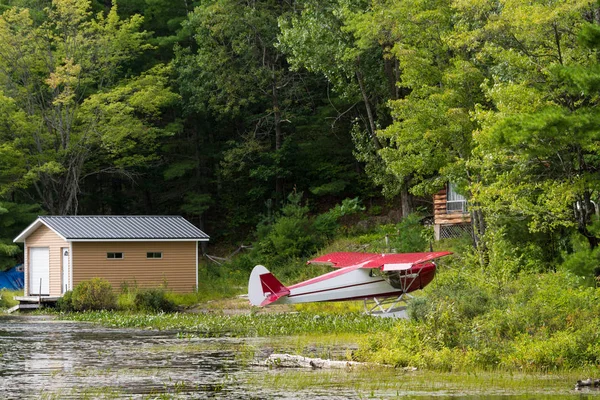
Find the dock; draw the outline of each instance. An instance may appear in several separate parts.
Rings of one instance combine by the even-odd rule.
[[[57,301],[62,297],[59,296],[15,296],[14,299],[20,303],[6,311],[8,313],[12,313],[18,310],[29,310],[38,309],[47,306],[54,306]]]

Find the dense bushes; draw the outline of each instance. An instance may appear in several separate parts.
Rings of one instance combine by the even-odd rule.
[[[72,292],[68,292],[61,298],[57,304],[58,308],[63,311],[76,311],[99,310],[108,310],[115,309],[117,304],[117,297],[108,281],[101,278],[93,278],[87,281],[84,281],[77,285]]]
[[[410,366],[448,371],[478,368],[498,368],[536,371],[597,365],[600,361],[600,289],[581,286],[582,279],[566,271],[542,274],[524,274],[515,279],[508,279],[500,284],[492,279],[487,271],[480,268],[463,268],[444,269],[426,291],[426,296],[415,299],[409,308],[413,320],[400,323],[391,331],[365,341],[357,354],[358,358],[402,366]]]
[[[167,297],[167,293],[162,289],[155,289],[148,289],[139,291],[135,296],[135,300],[134,301],[136,309],[141,311],[160,312],[172,312],[176,310],[176,304],[172,300]]]
[[[56,308],[60,311],[66,312],[70,312],[75,311],[73,304],[72,297],[73,299],[73,291],[66,291],[61,298],[59,298],[56,304]]]
[[[1,289],[0,292],[0,309],[9,308],[14,306],[18,304],[18,303],[15,299],[14,301],[14,296],[19,296],[23,295],[23,290],[13,291],[6,289]]]
[[[347,199],[327,212],[316,217],[309,216],[309,207],[302,204],[302,193],[291,193],[288,197],[288,202],[281,208],[281,213],[273,218],[268,218],[257,227],[258,240],[255,244],[256,248],[255,255],[257,259],[261,259],[261,263],[269,265],[282,265],[295,258],[305,258],[310,256],[328,243],[335,235],[339,226],[338,222],[340,218],[363,210],[358,199]]]
[[[110,310],[114,309],[143,311],[154,312],[170,312],[175,311],[177,307],[174,301],[169,298],[167,292],[163,289],[152,288],[150,289],[143,289],[131,288],[127,285],[123,288],[121,296],[117,297],[108,281],[100,278],[94,278],[90,280],[82,282],[76,286],[74,290],[66,292],[57,302],[57,308],[61,311],[67,312],[76,311],[101,310]]]

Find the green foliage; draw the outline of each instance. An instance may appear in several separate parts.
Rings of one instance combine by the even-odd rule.
[[[117,302],[117,297],[112,288],[109,282],[101,278],[93,278],[87,281],[84,281],[77,285],[70,296],[73,310],[77,311],[98,310],[111,310],[116,308]]]
[[[5,160],[9,168],[0,172],[0,196],[26,188],[50,213],[59,215],[77,212],[77,199],[83,179],[99,170],[115,172],[144,165],[155,158],[153,154],[155,141],[162,131],[156,123],[163,107],[171,104],[179,98],[166,86],[167,67],[157,66],[132,78],[122,72],[136,56],[151,47],[146,43],[148,33],[140,31],[143,18],[137,14],[121,20],[114,5],[105,13],[92,14],[90,0],[55,0],[44,11],[44,22],[33,21],[29,8],[12,7],[0,15],[0,106],[4,123],[0,124],[0,152],[13,154]],[[86,171],[92,160],[100,164]]]
[[[65,312],[71,312],[75,311],[74,305],[73,302],[73,291],[68,291],[64,293],[62,297],[60,297],[56,303],[56,307],[58,311]]]
[[[136,309],[140,311],[157,312],[172,312],[176,310],[176,305],[168,296],[167,292],[163,289],[153,288],[155,289],[147,289],[141,290],[136,293],[134,301]]]
[[[408,366],[445,371],[468,370],[476,368],[539,371],[573,368],[596,364],[600,356],[598,344],[598,301],[600,294],[598,289],[581,287],[582,281],[569,273],[523,274],[517,279],[504,279],[474,266],[464,265],[465,260],[458,261],[442,262],[436,279],[424,292],[424,296],[413,299],[409,304],[409,312],[413,319],[398,325],[392,330],[362,344],[356,357],[401,366]]]
[[[371,232],[358,236],[354,238],[355,243],[370,252],[394,252],[398,253],[409,252],[419,252],[428,250],[429,238],[426,233],[426,229],[421,223],[421,217],[417,214],[410,214],[397,224],[389,224],[376,226]]]
[[[339,226],[338,222],[341,217],[354,214],[364,210],[358,198],[345,200],[327,212],[313,218],[309,214],[309,207],[301,205],[303,193],[291,193],[288,197],[288,201],[282,208],[280,216],[276,217],[272,224],[259,226],[258,232],[259,237],[256,245],[261,262],[270,265],[281,265],[288,261],[298,258],[305,258],[313,254],[329,240],[333,238]]]
[[[22,290],[13,291],[2,288],[4,289],[0,289],[0,309],[4,309],[12,307],[18,304],[18,301],[14,300],[15,295],[16,296],[20,296],[24,295]]]
[[[576,275],[585,278],[588,282],[593,283],[593,279],[600,275],[600,247],[593,250],[585,248],[565,256],[565,259],[562,265],[562,267]]]
[[[365,172],[376,185],[383,186],[384,194],[390,197],[397,195],[404,183],[388,171],[377,153],[385,144],[377,136],[379,128],[389,125],[389,111],[385,104],[388,99],[397,99],[400,94],[397,85],[396,64],[397,60],[389,51],[389,38],[372,37],[363,16],[369,15],[370,2],[329,0],[325,1],[306,0],[298,13],[290,13],[279,18],[281,32],[278,38],[278,46],[287,55],[291,68],[299,70],[304,68],[311,72],[324,76],[341,98],[354,103],[351,107],[357,116],[352,119],[350,131],[354,147],[354,157],[365,165]],[[382,15],[378,15],[377,25]],[[359,102],[363,106],[355,107]]]
[[[0,201],[0,271],[6,270],[16,265],[18,260],[21,259],[22,249],[20,245],[13,243],[13,239],[21,232],[21,230],[33,221],[41,211],[38,205],[20,204]]]
[[[303,260],[312,255],[320,248],[333,239],[338,232],[340,227],[339,222],[340,218],[360,212],[364,210],[358,198],[344,200],[328,211],[314,217],[310,215],[308,206],[301,204],[303,193],[291,193],[288,197],[288,202],[282,207],[281,214],[274,215],[271,221],[267,220],[257,228],[258,240],[255,244],[254,259],[259,263],[282,269],[276,271],[285,275],[292,267],[301,264]],[[296,276],[292,272],[290,276]]]
[[[410,90],[407,96],[390,102],[394,122],[379,134],[391,144],[380,152],[388,170],[402,179],[411,179],[411,192],[423,195],[437,191],[442,183],[448,180],[457,181],[465,178],[464,161],[470,158],[472,131],[476,128],[470,115],[476,104],[484,101],[480,86],[485,76],[471,58],[463,53],[462,49],[453,47],[452,38],[454,24],[452,19],[461,17],[454,14],[451,4],[444,2],[405,1],[401,2],[385,2],[378,5],[367,19],[371,32],[383,32],[388,26],[381,26],[376,16],[391,6],[388,14],[396,16],[385,21],[390,25],[394,45],[390,52],[398,59],[403,73],[400,85]],[[431,23],[432,17],[437,23]]]

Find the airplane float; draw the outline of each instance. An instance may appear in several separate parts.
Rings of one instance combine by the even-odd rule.
[[[262,265],[255,266],[250,276],[248,288],[248,297],[252,305],[262,307],[272,304],[293,304],[311,302],[358,300],[365,300],[365,308],[368,313],[384,315],[399,311],[396,307],[406,297],[411,297],[409,293],[423,288],[433,280],[437,266],[432,260],[451,254],[450,252],[434,252],[387,254],[344,252],[326,254],[307,262],[307,264],[332,266],[335,270],[320,276],[286,287]]]

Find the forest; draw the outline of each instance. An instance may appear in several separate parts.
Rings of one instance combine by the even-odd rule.
[[[446,371],[484,369],[552,371],[598,366],[600,362],[600,119],[600,2],[591,0],[233,0],[0,0],[0,271],[22,261],[22,248],[11,241],[38,215],[182,215],[212,237],[206,253],[225,256],[246,245],[234,259],[217,266],[203,260],[199,269],[201,288],[188,301],[241,294],[254,264],[265,264],[286,283],[313,273],[304,260],[324,251],[415,252],[431,248],[455,252],[440,263],[435,281],[409,304],[410,322],[373,324],[337,309],[319,320],[334,334],[356,323],[355,334],[369,332],[352,357],[357,360]],[[473,229],[462,238],[432,241],[433,195],[450,183],[467,199]],[[226,319],[209,316],[102,313],[76,316],[109,320],[115,326],[148,326],[150,318],[172,327],[197,326],[199,317],[211,320],[217,332],[225,321],[244,327],[253,316]],[[307,305],[306,313],[283,315],[271,334],[285,334],[296,326],[314,333],[319,326]],[[271,316],[257,316],[255,326],[272,327]]]
[[[181,214],[211,235],[212,243],[256,242],[261,249],[282,259],[310,255],[340,231],[339,221],[350,209],[373,216],[395,208],[406,217],[416,213],[425,218],[432,213],[431,195],[451,181],[468,200],[473,222],[472,251],[480,267],[500,269],[509,273],[554,271],[563,266],[591,283],[600,272],[598,205],[599,200],[600,135],[599,90],[600,4],[590,0],[541,1],[497,0],[201,0],[124,0],[117,2],[86,0],[1,0],[0,13],[0,268],[12,266],[22,250],[11,241],[38,214],[62,215],[87,214]],[[286,246],[282,237],[292,238],[296,246]],[[293,213],[307,223],[294,223]]]

